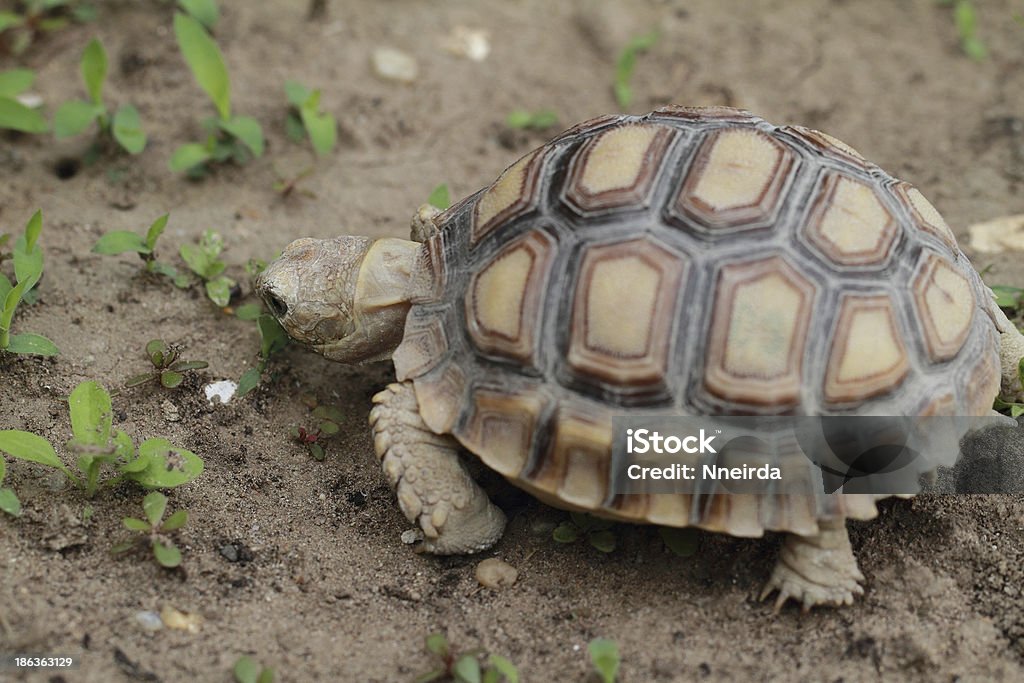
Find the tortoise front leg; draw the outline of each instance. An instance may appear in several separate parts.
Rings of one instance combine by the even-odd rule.
[[[396,493],[400,507],[410,522],[418,523],[425,537],[419,550],[437,554],[468,554],[485,550],[499,539],[504,529],[506,518],[470,476],[458,455],[461,446],[450,435],[437,435],[422,421],[412,382],[392,384],[373,397],[374,406],[370,414],[375,449],[382,462],[383,470]]]
[[[855,595],[864,594],[860,583],[865,579],[858,567],[849,539],[844,518],[819,521],[819,534],[812,536],[803,536],[788,534],[771,577],[761,593],[760,600],[764,599],[774,591],[779,590],[774,607],[777,613],[789,598],[800,601],[804,612],[817,605],[838,605],[852,604]]]
[[[413,217],[411,223],[410,233],[412,241],[419,242],[424,242],[438,232],[438,228],[433,219],[441,213],[441,210],[429,204],[422,204]]]

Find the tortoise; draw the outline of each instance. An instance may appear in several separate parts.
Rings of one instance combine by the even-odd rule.
[[[459,460],[463,450],[547,504],[623,521],[693,527],[740,536],[787,532],[779,559],[760,599],[777,590],[776,610],[792,597],[804,606],[851,604],[863,581],[849,542],[844,519],[871,519],[881,495],[810,492],[778,496],[736,495],[712,505],[688,495],[624,495],[611,492],[611,417],[669,410],[681,415],[986,415],[998,393],[1020,395],[1016,364],[1024,354],[1024,338],[999,309],[939,213],[916,188],[887,174],[848,145],[824,133],[797,126],[775,126],[744,110],[670,106],[642,116],[607,115],[576,125],[509,166],[493,184],[443,211],[422,206],[412,221],[412,240],[358,237],[296,240],[259,276],[256,288],[290,336],[331,359],[349,364],[392,358],[398,380],[374,397],[370,416],[376,452],[405,516],[423,531],[422,551],[440,554],[475,553],[491,547],[501,536],[507,520]]]

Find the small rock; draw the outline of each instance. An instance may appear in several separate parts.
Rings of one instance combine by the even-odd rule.
[[[401,541],[405,544],[410,545],[415,544],[423,540],[424,537],[422,531],[418,529],[409,529],[401,533]]]
[[[480,62],[486,59],[490,52],[490,36],[488,31],[459,25],[454,27],[449,35],[442,40],[442,47],[452,54],[475,61]]]
[[[497,558],[488,558],[478,564],[475,571],[475,577],[481,585],[494,589],[502,589],[512,586],[518,578],[518,570],[511,565]]]
[[[224,544],[219,549],[220,554],[229,562],[237,562],[239,558],[238,553],[238,548],[231,544]]]
[[[199,633],[203,619],[198,613],[185,613],[178,610],[169,604],[165,604],[160,613],[160,617],[165,626],[173,629],[184,630],[192,634]]]
[[[406,83],[411,83],[415,81],[418,75],[418,66],[416,60],[409,54],[393,48],[382,47],[375,50],[373,54],[373,66],[376,73],[379,77],[389,80]]]
[[[136,621],[141,625],[144,630],[153,632],[161,630],[164,625],[159,615],[153,611],[140,611],[135,614]]]
[[[166,421],[171,422],[175,422],[180,421],[181,417],[178,408],[169,400],[164,400],[161,404],[161,410]]]
[[[234,395],[238,385],[234,381],[228,380],[223,380],[209,384],[204,387],[205,396],[211,404],[215,404],[214,397],[222,404],[227,404]]]
[[[998,218],[972,225],[968,229],[970,237],[970,248],[982,253],[1001,253],[1005,251],[1024,251],[1024,214],[1017,214]]]

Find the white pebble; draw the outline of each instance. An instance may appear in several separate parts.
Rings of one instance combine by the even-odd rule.
[[[401,533],[401,540],[404,544],[411,545],[420,542],[424,537],[422,531],[418,529],[409,529]]]
[[[416,61],[411,55],[393,48],[382,47],[375,50],[373,54],[373,64],[376,74],[384,79],[407,83],[411,83],[415,81],[418,75],[418,66]]]
[[[497,558],[488,558],[478,564],[475,571],[475,576],[479,583],[487,588],[498,589],[505,588],[513,585],[518,577],[518,570],[511,565]]]
[[[234,395],[237,388],[237,384],[230,380],[224,380],[208,384],[204,388],[206,399],[212,404],[216,402],[212,399],[216,398],[223,404],[227,404]]]
[[[160,631],[163,627],[163,623],[160,617],[160,615],[153,611],[143,611],[135,613],[135,620],[147,631]]]

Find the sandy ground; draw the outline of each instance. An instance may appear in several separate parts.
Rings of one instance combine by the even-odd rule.
[[[292,347],[275,362],[276,382],[228,405],[212,407],[200,393],[206,381],[238,377],[256,362],[255,326],[224,314],[198,294],[142,278],[135,258],[101,257],[88,251],[103,231],[145,228],[158,214],[172,212],[162,256],[175,262],[177,247],[211,228],[225,235],[229,272],[250,289],[242,267],[250,257],[269,259],[292,238],[350,233],[405,236],[410,214],[441,181],[459,198],[490,182],[507,163],[545,139],[545,133],[508,133],[501,122],[512,108],[554,108],[564,125],[617,109],[610,87],[615,55],[630,37],[658,27],[663,39],[637,64],[633,113],[666,103],[735,105],[753,109],[770,120],[823,128],[924,190],[962,237],[970,223],[1023,210],[1024,28],[1012,21],[1013,2],[979,1],[979,29],[992,57],[978,64],[961,55],[950,11],[929,0],[546,2],[540,0],[329,2],[326,18],[308,22],[305,3],[225,1],[217,35],[232,74],[236,112],[257,116],[270,136],[267,156],[243,168],[227,167],[199,184],[169,173],[166,162],[176,145],[199,137],[199,121],[212,111],[176,51],[168,2],[100,2],[99,21],[58,32],[0,68],[23,64],[40,72],[36,88],[50,105],[84,94],[75,65],[87,40],[98,34],[112,58],[107,100],[136,102],[152,139],[143,156],[106,158],[63,181],[54,176],[59,160],[80,154],[88,139],[0,138],[0,230],[18,232],[35,207],[44,209],[46,269],[39,303],[19,314],[15,328],[46,334],[63,350],[58,359],[8,358],[0,362],[0,428],[29,429],[61,445],[71,436],[63,399],[80,380],[95,379],[112,389],[147,366],[141,348],[154,336],[180,344],[211,366],[177,390],[135,389],[115,395],[116,425],[137,438],[162,435],[204,457],[206,473],[171,494],[171,509],[188,508],[193,520],[179,535],[183,568],[168,572],[141,556],[111,559],[121,517],[138,513],[142,492],[126,486],[88,501],[39,468],[14,462],[7,476],[26,506],[21,519],[0,517],[0,650],[77,654],[82,668],[60,673],[0,672],[0,679],[22,681],[230,681],[229,666],[245,652],[274,667],[283,681],[406,681],[431,668],[422,637],[443,630],[460,650],[482,647],[513,659],[526,681],[579,681],[587,678],[586,642],[611,637],[621,646],[623,681],[756,680],[869,681],[1024,680],[1024,502],[1020,497],[930,498],[884,503],[878,521],[852,525],[852,539],[867,579],[866,595],[849,609],[773,614],[755,598],[774,561],[779,539],[743,540],[704,534],[694,558],[673,558],[651,528],[619,527],[615,553],[553,543],[549,530],[565,516],[492,479],[488,486],[512,518],[507,535],[490,553],[520,568],[519,582],[505,591],[478,590],[472,571],[478,559],[415,556],[398,538],[407,526],[377,468],[366,424],[370,396],[392,376],[388,363],[350,370]],[[283,81],[291,77],[324,89],[323,103],[340,118],[340,148],[301,183],[315,198],[273,192],[276,173],[295,174],[313,162],[309,152],[285,139]],[[288,426],[308,421],[303,395],[340,407],[346,420],[321,463],[288,437]],[[377,46],[396,46],[417,57],[421,73],[411,86],[375,79],[369,57]],[[489,30],[493,52],[480,63],[445,53],[439,42],[458,25]],[[135,614],[169,605],[203,617],[201,632],[143,630]],[[1024,284],[1020,255],[975,258],[990,284]]]

